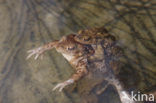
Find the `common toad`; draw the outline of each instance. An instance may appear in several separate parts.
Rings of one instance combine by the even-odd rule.
[[[104,71],[104,74],[109,74],[103,77],[107,77],[107,80],[112,82],[111,83],[117,88],[122,103],[133,103],[130,98],[129,94],[123,89],[120,83],[115,77],[112,71],[116,71],[117,70],[119,66],[118,61],[118,57],[122,55],[121,50],[116,44],[116,41],[114,36],[108,33],[106,29],[102,27],[103,28],[93,28],[79,31],[78,34],[72,34],[65,36],[63,36],[60,40],[56,40],[47,44],[44,45],[38,48],[34,49],[28,51],[29,55],[27,57],[28,60],[31,56],[35,55],[35,59],[36,59],[46,51],[51,49],[54,48],[66,58],[75,70],[76,72],[67,80],[63,82],[56,85],[53,89],[54,90],[59,89],[61,92],[63,88],[68,85],[72,84],[77,81],[81,78],[86,75],[91,71],[95,71],[89,69],[96,69],[100,68],[100,70]]]
[[[72,77],[66,81],[62,83],[60,83],[57,85],[56,86],[53,90],[58,89],[56,88],[60,88],[59,91],[62,91],[63,88],[68,85],[74,83],[74,82],[79,80],[82,77],[87,74],[88,70],[87,69],[87,60],[88,56],[92,55],[94,52],[93,48],[89,45],[85,45],[78,42],[74,40],[74,37],[77,35],[71,34],[67,36],[64,36],[59,40],[54,41],[50,43],[35,49],[31,50],[28,51],[29,55],[27,57],[28,60],[32,55],[35,55],[35,59],[36,59],[46,51],[50,49],[55,48],[58,52],[62,53],[62,54],[69,62],[76,71],[76,73],[72,75]]]
[[[64,82],[57,85],[55,87],[53,90],[59,88],[59,92],[60,90],[61,92],[64,87],[77,81],[82,77],[87,74],[89,70],[88,65],[89,61],[96,60],[94,59],[98,58],[98,60],[104,60],[104,55],[103,49],[108,48],[104,51],[106,51],[108,56],[110,55],[114,56],[115,55],[117,55],[116,50],[113,48],[117,48],[114,45],[115,37],[109,34],[105,28],[90,28],[92,29],[81,30],[77,33],[79,34],[72,34],[65,36],[63,36],[60,40],[56,40],[38,48],[34,49],[28,51],[29,55],[27,57],[28,60],[31,56],[35,55],[35,59],[36,59],[46,51],[51,49],[54,48],[64,56],[69,62],[76,71],[76,73],[72,75],[72,77]],[[104,67],[104,68],[108,68],[103,66],[105,66],[105,63],[101,65],[101,63],[95,62],[95,66],[100,68],[100,69]],[[113,50],[115,52],[113,55]],[[101,45],[102,43],[102,47]]]

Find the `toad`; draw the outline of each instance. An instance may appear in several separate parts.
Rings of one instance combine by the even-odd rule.
[[[60,90],[61,92],[64,87],[77,81],[81,78],[88,73],[87,66],[87,57],[93,54],[94,52],[93,48],[91,46],[82,44],[74,40],[74,37],[77,35],[71,34],[67,36],[64,36],[59,40],[54,41],[38,48],[31,50],[28,51],[29,55],[27,57],[28,60],[31,56],[35,55],[35,59],[36,59],[46,51],[51,49],[54,48],[65,57],[76,71],[76,73],[71,76],[72,77],[62,83],[60,83],[53,88],[53,90],[59,88],[59,92]]]
[[[54,48],[66,58],[67,60],[75,70],[76,72],[67,80],[63,82],[56,85],[53,89],[54,90],[59,89],[59,91],[62,91],[64,87],[73,83],[77,81],[84,76],[88,74],[89,69],[87,65],[88,65],[89,58],[93,57],[94,58],[99,58],[103,59],[104,52],[102,50],[104,46],[104,48],[108,48],[108,54],[112,55],[113,51],[109,48],[110,45],[111,47],[115,40],[115,37],[109,34],[105,28],[90,28],[92,29],[81,30],[77,33],[79,34],[72,34],[65,36],[63,36],[60,40],[56,40],[47,44],[44,45],[38,48],[34,49],[28,51],[29,55],[27,57],[28,60],[31,56],[35,55],[35,60],[46,51],[51,49]],[[99,63],[95,63],[97,67],[99,64]],[[115,52],[114,48],[113,46],[113,49]],[[101,45],[102,43],[103,47]]]
[[[94,70],[89,70],[94,68],[98,70],[99,67],[101,69],[105,72],[102,74],[104,79],[108,81],[109,81],[110,84],[114,85],[118,92],[120,99],[123,103],[134,103],[129,94],[124,89],[119,81],[116,77],[114,73],[118,70],[119,66],[119,62],[118,58],[122,55],[121,48],[120,48],[116,45],[116,41],[114,36],[108,33],[108,31],[103,27],[101,28],[92,28],[84,30],[80,30],[77,34],[70,34],[66,36],[63,36],[60,40],[56,40],[35,49],[29,50],[28,53],[27,59],[34,55],[35,61],[40,55],[42,58],[42,54],[46,51],[51,49],[54,48],[66,58],[67,60],[75,70],[76,72],[67,80],[63,82],[56,85],[53,89],[54,90],[59,89],[60,93],[63,89],[63,88],[79,80],[90,72],[94,72]]]

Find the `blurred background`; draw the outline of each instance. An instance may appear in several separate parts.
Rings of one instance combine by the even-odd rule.
[[[38,47],[44,44],[60,38],[64,35],[67,35],[71,33],[75,33],[79,30],[91,27],[100,27],[104,26],[112,34],[116,37],[124,51],[126,63],[125,67],[121,68],[119,75],[120,80],[123,82],[125,89],[141,91],[143,93],[150,93],[156,91],[156,0],[0,0],[0,103],[72,103],[121,103],[114,88],[110,86],[99,95],[91,91],[98,85],[99,81],[84,79],[77,83],[69,87],[65,88],[64,92],[52,91],[52,88],[57,84],[69,78],[74,71],[67,61],[62,56],[54,50],[45,53],[43,59],[34,60],[33,58],[26,60],[27,50]],[[78,89],[71,89],[76,88]]]

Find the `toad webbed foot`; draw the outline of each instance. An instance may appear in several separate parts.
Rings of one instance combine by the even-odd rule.
[[[40,54],[42,59],[43,54],[42,56],[41,54],[45,51],[44,50],[42,47],[40,47],[35,49],[29,50],[27,51],[28,55],[26,59],[28,59],[32,56],[35,55],[34,59],[36,60],[39,56],[40,56]]]
[[[53,91],[57,89],[58,88],[59,88],[59,92],[61,92],[65,86],[69,85],[75,82],[74,81],[73,79],[68,79],[68,80],[62,83],[57,84],[53,89]]]

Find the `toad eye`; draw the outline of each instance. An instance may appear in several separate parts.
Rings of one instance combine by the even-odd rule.
[[[88,36],[87,36],[83,38],[84,41],[88,41],[92,38]]]
[[[73,50],[77,47],[74,46],[72,47],[67,47],[67,50]]]
[[[78,37],[78,39],[82,39],[82,37],[83,36],[80,35],[76,36],[76,40]]]

